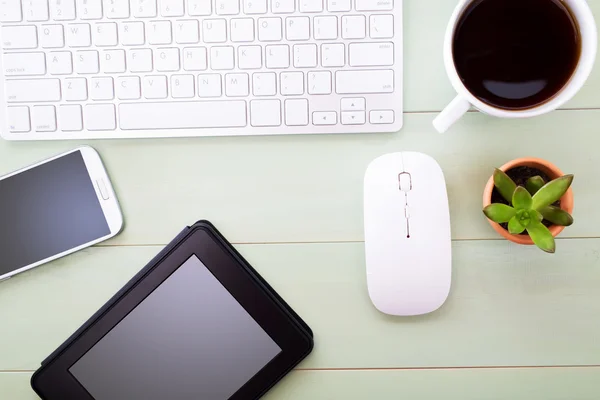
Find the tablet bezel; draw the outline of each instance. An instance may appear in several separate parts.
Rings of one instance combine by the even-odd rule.
[[[32,387],[42,399],[62,399],[95,400],[68,370],[148,296],[191,257],[195,255],[277,344],[282,350],[279,354],[233,395],[229,400],[246,400],[260,397],[305,357],[309,354],[313,346],[312,336],[301,325],[252,273],[252,268],[225,242],[211,226],[202,224],[195,227],[163,258],[154,265],[150,265],[143,275],[124,293],[107,304],[103,313],[64,349],[40,368],[32,378]]]

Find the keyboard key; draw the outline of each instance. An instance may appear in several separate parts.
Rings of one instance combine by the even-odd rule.
[[[209,19],[207,20],[203,20],[203,41],[206,43],[221,43],[227,41],[227,25],[226,20],[222,19]]]
[[[116,119],[115,106],[111,104],[85,105],[85,125],[88,131],[107,131],[116,129]]]
[[[272,72],[267,73],[253,73],[253,94],[258,97],[263,96],[273,96],[277,94],[276,83],[276,74]]]
[[[41,27],[41,33],[40,40],[42,48],[60,48],[64,47],[65,43],[64,33],[64,29],[62,25],[46,25]]]
[[[102,53],[101,64],[101,68],[102,72],[107,73],[124,73],[126,70],[126,56],[124,50],[107,50]]]
[[[262,67],[262,46],[239,46],[238,49],[238,67],[241,69],[258,69]]]
[[[239,2],[241,0],[216,0],[216,13],[219,15],[234,15],[240,13]]]
[[[293,51],[294,67],[299,68],[306,68],[308,67],[313,68],[317,66],[317,45],[313,44],[304,44],[300,45],[293,45]]]
[[[231,38],[232,42],[250,42],[254,41],[254,20],[251,18],[244,18],[240,19],[231,19]]]
[[[207,16],[212,14],[211,1],[203,0],[188,0],[188,5],[187,9],[190,16]]]
[[[370,112],[370,120],[371,124],[390,124],[394,123],[395,118],[393,110],[374,110]]]
[[[103,18],[102,0],[77,0],[77,5],[78,15],[80,19],[85,20],[95,20]]]
[[[251,125],[256,127],[281,126],[281,104],[280,100],[254,100],[250,102],[250,111]]]
[[[394,45],[390,42],[382,42],[378,43],[351,43],[349,46],[349,65],[354,67],[367,66],[392,66],[394,62]]]
[[[140,78],[136,76],[130,77],[121,77],[117,79],[116,87],[117,97],[122,100],[136,100],[141,98],[141,87]]]
[[[0,22],[22,22],[22,17],[20,0],[0,0]]]
[[[124,130],[151,129],[187,129],[221,127],[243,127],[247,125],[246,108],[246,101],[217,101],[150,103],[140,104],[123,104],[119,105],[120,127]]]
[[[194,48],[184,48],[183,53],[184,70],[189,71],[199,71],[206,70],[208,66],[207,61],[207,51],[205,47],[196,47]]]
[[[341,123],[344,125],[360,125],[365,124],[366,120],[366,116],[364,111],[349,111],[341,113]]]
[[[351,0],[327,0],[327,7],[328,11],[333,12],[346,12],[351,10]]]
[[[169,72],[178,71],[180,68],[180,63],[179,48],[163,48],[161,49],[156,49],[154,56],[154,65],[156,70],[160,72]]]
[[[27,21],[45,21],[49,20],[49,15],[48,0],[26,0],[22,2],[24,7],[23,12]]]
[[[308,125],[309,115],[308,106],[308,100],[304,99],[289,99],[285,101],[285,124],[288,126],[304,126]]]
[[[50,0],[50,13],[53,20],[58,21],[68,21],[76,19],[76,15],[75,0]]]
[[[243,0],[243,9],[245,14],[265,14],[267,11],[267,0]]]
[[[65,75],[73,73],[73,68],[72,53],[63,51],[61,52],[50,52],[47,59],[48,65],[48,72],[52,75]]]
[[[61,105],[59,108],[59,126],[60,130],[67,132],[71,132],[80,131],[83,129],[82,110],[81,105]]]
[[[2,46],[5,49],[34,49],[38,46],[37,33],[37,28],[34,26],[5,26],[1,28]]]
[[[56,115],[55,106],[34,106],[32,110],[32,114],[33,126],[34,130],[38,132],[54,132],[57,128]]]
[[[229,74],[225,75],[225,90],[226,96],[231,97],[244,97],[249,95],[249,79],[248,74],[244,73],[238,74]]]
[[[314,21],[314,38],[318,40],[330,40],[337,39],[338,35],[337,17],[333,16],[326,16],[324,17],[315,17],[313,21]]]
[[[281,18],[258,18],[258,37],[259,41],[267,42],[270,41],[278,41],[282,39],[282,22]]]
[[[198,93],[199,97],[219,97],[222,95],[221,82],[221,74],[203,74],[198,76]]]
[[[153,21],[147,25],[147,29],[146,33],[147,35],[148,43],[154,45],[172,44],[172,38],[171,21]]]
[[[99,71],[99,53],[96,51],[78,51],[75,55],[74,68],[76,73],[83,74],[97,74]]]
[[[193,75],[173,75],[171,78],[171,96],[174,98],[191,98],[195,97],[195,83]]]
[[[87,80],[84,78],[68,78],[64,80],[63,89],[65,100],[70,101],[85,101],[88,99],[87,88]]]
[[[152,49],[135,49],[128,51],[127,60],[127,65],[130,71],[134,73],[147,72],[151,72],[153,69],[153,64]]]
[[[299,8],[300,12],[307,13],[313,13],[322,12],[323,10],[323,0],[299,0]]]
[[[118,44],[117,29],[117,23],[98,23],[94,25],[93,32],[93,41],[94,45],[102,47],[105,46],[115,46]]]
[[[61,100],[60,79],[36,79],[34,80],[7,80],[5,86],[6,99],[9,103],[22,102],[46,102],[57,101]]]
[[[356,0],[356,11],[384,11],[393,10],[394,0]]]
[[[365,17],[361,15],[360,16],[346,16],[342,17],[342,37],[345,39],[362,39],[366,37],[366,21]]]
[[[266,67],[273,69],[284,68],[288,68],[290,64],[289,47],[288,45],[271,45],[265,47],[266,55]]]
[[[296,0],[271,0],[271,8],[272,12],[276,14],[281,13],[293,13],[295,10],[295,6],[294,1]]]
[[[133,16],[137,18],[153,18],[157,16],[157,5],[156,0],[131,0],[131,7]]]
[[[109,77],[90,78],[90,100],[114,100],[114,90],[113,79]]]
[[[321,62],[323,67],[341,67],[345,65],[345,48],[344,44],[340,43],[336,43],[332,44],[325,44],[321,45]]]
[[[282,72],[280,75],[280,90],[282,95],[300,95],[304,94],[304,72]]]
[[[167,17],[180,17],[184,15],[184,0],[160,0],[160,12],[162,16]]]
[[[184,21],[176,21],[174,26],[175,32],[175,39],[176,43],[181,44],[195,44],[199,42],[199,28],[197,20],[186,20]]]
[[[370,15],[370,38],[392,38],[394,34],[394,19],[393,15]]]
[[[341,100],[341,111],[365,111],[366,109],[366,99],[364,98],[344,98],[342,99]]]
[[[331,71],[313,71],[308,73],[308,93],[311,94],[316,95],[331,94],[332,92]]]
[[[162,75],[157,76],[145,76],[143,79],[143,94],[146,99],[162,99],[167,98],[168,93],[167,84],[167,77]]]
[[[310,21],[309,17],[287,17],[286,20],[286,38],[291,41],[306,40],[310,40]]]
[[[336,71],[336,92],[340,94],[357,94],[380,93],[392,93],[394,90],[394,70],[363,70],[361,71]]]
[[[124,19],[130,17],[130,5],[129,0],[104,0],[104,12],[107,18],[112,19]]]
[[[134,46],[141,45],[145,44],[144,23],[142,22],[122,22],[119,26],[119,36],[122,44],[128,46]]]
[[[87,47],[91,46],[91,26],[88,24],[69,24],[66,28],[66,42],[69,47]]]
[[[313,112],[313,125],[321,126],[322,125],[336,125],[337,123],[337,113],[335,112]]]
[[[8,53],[3,56],[3,62],[4,75],[9,76],[45,75],[46,71],[45,53]]]
[[[234,48],[230,46],[226,46],[222,47],[211,47],[210,62],[211,68],[214,70],[230,70],[234,68]]]
[[[14,133],[19,133],[30,132],[31,128],[30,115],[29,111],[29,107],[24,106],[22,107],[9,107],[7,112],[8,116],[9,130]]]

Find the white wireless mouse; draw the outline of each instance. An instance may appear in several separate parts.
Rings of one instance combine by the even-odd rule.
[[[368,166],[364,181],[364,212],[365,244],[368,290],[371,299],[376,308],[384,313],[399,316],[410,316],[426,314],[437,310],[447,299],[451,284],[451,234],[448,199],[444,177],[441,167],[434,159],[422,153],[410,152],[400,152],[382,156],[376,159]]]

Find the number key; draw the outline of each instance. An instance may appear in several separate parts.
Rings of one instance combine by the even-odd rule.
[[[240,10],[239,7],[239,0],[216,0],[216,13],[220,15],[233,15],[238,14]]]
[[[93,20],[102,18],[102,0],[77,0],[77,8],[79,12],[79,18],[83,20]]]
[[[76,18],[75,4],[75,0],[51,0],[50,2],[51,12],[52,18],[57,21],[72,20]]]
[[[157,7],[156,0],[132,0],[132,12],[134,17],[141,18],[153,18],[157,16]]]

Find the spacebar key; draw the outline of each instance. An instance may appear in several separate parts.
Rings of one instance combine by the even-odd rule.
[[[224,128],[229,127],[242,127],[247,126],[246,101],[227,101],[207,102],[176,102],[154,103],[128,103],[119,105],[120,125],[121,130],[164,129]]]

